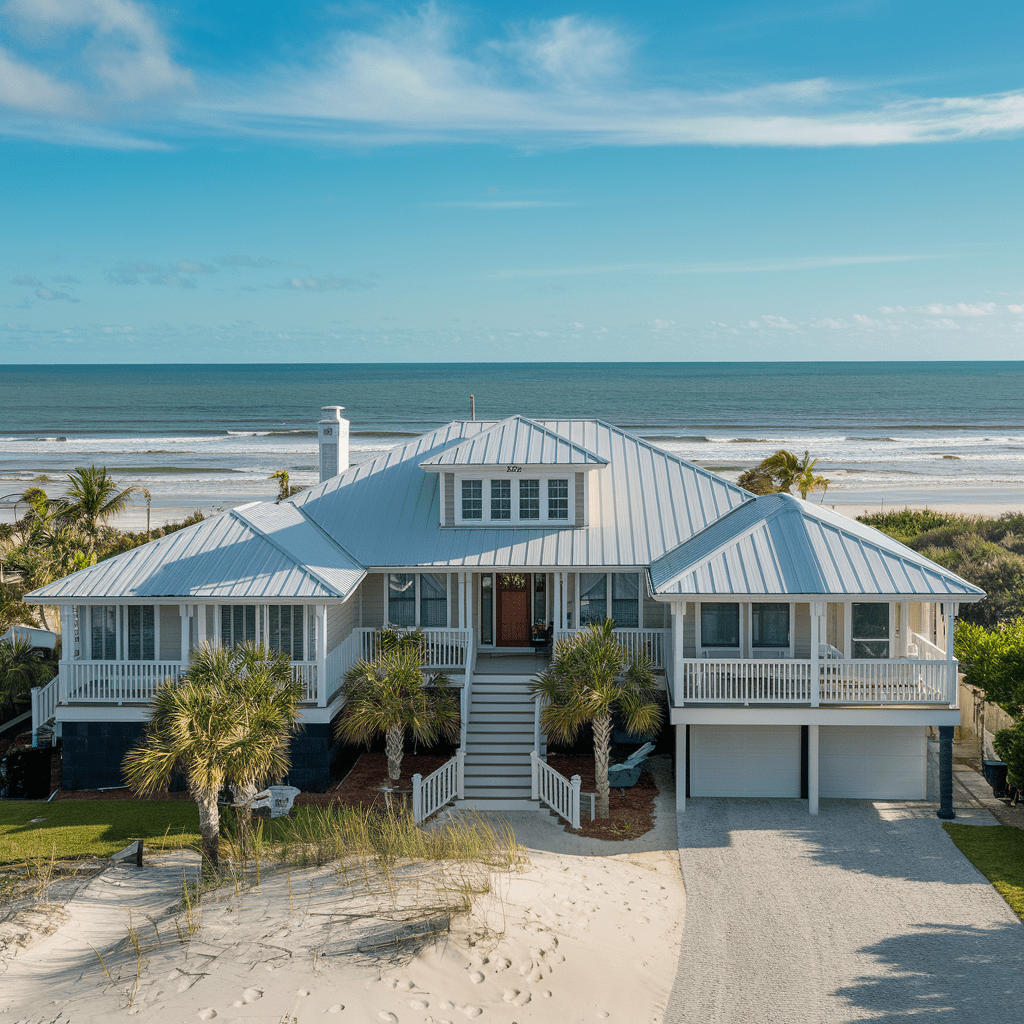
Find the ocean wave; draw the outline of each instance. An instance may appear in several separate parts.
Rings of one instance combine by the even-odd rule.
[[[726,443],[738,444],[739,443],[753,443],[760,444],[779,443],[777,442],[773,442],[768,439],[764,438],[736,437],[738,438],[730,438]]]
[[[711,443],[712,439],[706,436],[700,435],[655,434],[642,434],[643,439],[649,441],[670,441],[700,443]]]
[[[846,441],[857,441],[880,442],[897,442],[896,438],[889,437],[855,436],[848,436],[843,439]]]

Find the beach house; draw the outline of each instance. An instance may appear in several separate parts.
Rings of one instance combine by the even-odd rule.
[[[59,676],[34,698],[34,726],[53,720],[63,739],[64,783],[69,789],[118,785],[122,755],[141,736],[154,688],[184,671],[195,646],[255,640],[288,653],[304,691],[304,730],[293,743],[293,784],[317,790],[328,785],[343,674],[359,657],[372,657],[383,625],[422,628],[429,670],[443,670],[462,691],[462,736],[457,754],[420,794],[420,814],[447,800],[494,809],[532,806],[539,787],[549,795],[561,786],[543,763],[544,739],[529,685],[552,633],[555,640],[611,616],[624,647],[649,659],[662,683],[674,742],[678,804],[700,796],[803,797],[816,813],[819,797],[925,799],[929,726],[949,737],[959,718],[952,632],[958,604],[983,598],[981,590],[871,528],[787,493],[759,496],[602,420],[508,418],[499,422],[455,421],[350,467],[347,421],[331,406],[319,424],[320,483],[284,501],[246,504],[35,590],[26,600],[60,607],[63,633]]]

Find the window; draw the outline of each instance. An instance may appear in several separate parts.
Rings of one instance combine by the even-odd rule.
[[[415,578],[414,574],[392,573],[388,577],[388,621],[391,625],[402,626],[415,626]],[[475,481],[479,490],[480,481]]]
[[[544,574],[534,574],[533,580],[534,582],[534,622],[546,622],[547,613],[546,608],[545,579]]]
[[[446,575],[425,573],[420,575],[420,625],[424,627],[446,627],[448,623],[448,608],[447,579]]]
[[[271,650],[286,653],[291,661],[303,661],[304,605],[269,605],[268,610],[268,622],[267,645]]]
[[[490,492],[491,520],[511,520],[511,480],[490,480]]]
[[[462,480],[462,519],[467,520],[482,520],[482,480]]]
[[[493,578],[492,574],[482,574],[481,579],[480,633],[481,644],[493,645],[493,611],[494,603]]]
[[[91,637],[91,660],[115,660],[117,656],[117,606],[92,606],[90,615]]]
[[[739,603],[701,603],[701,646],[705,648],[720,648],[739,647]]]
[[[548,518],[552,520],[568,520],[568,479],[553,479],[548,481],[547,489],[548,499]]]
[[[221,647],[231,647],[256,640],[256,605],[221,605]]]
[[[755,648],[788,648],[790,644],[790,608],[788,604],[774,603],[753,603],[752,608],[752,624],[751,645]]]
[[[606,574],[581,573],[579,577],[580,590],[579,621],[581,626],[603,623],[607,617],[607,579]]]
[[[612,617],[617,628],[637,628],[639,624],[639,579],[637,573],[614,573],[612,577]]]
[[[889,655],[889,605],[881,603],[853,603],[852,608],[852,648],[851,655],[853,659],[866,658],[888,659]]]
[[[127,607],[127,644],[128,648],[127,659],[131,661],[146,660],[150,661],[155,660],[155,631],[154,606],[150,605],[139,606],[133,605]]]
[[[538,520],[540,516],[540,480],[521,480],[519,484],[519,515],[521,520]]]

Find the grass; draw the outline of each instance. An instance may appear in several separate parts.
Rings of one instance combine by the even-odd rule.
[[[131,839],[144,839],[148,849],[169,849],[199,845],[198,810],[193,802],[84,800],[80,801],[28,802],[0,802],[0,865],[22,863],[41,857],[67,859],[109,856],[126,846]],[[30,820],[38,817],[47,819],[37,824]]]
[[[944,822],[943,827],[958,848],[991,883],[1018,916],[1024,921],[1024,830],[1005,825],[980,827]]]

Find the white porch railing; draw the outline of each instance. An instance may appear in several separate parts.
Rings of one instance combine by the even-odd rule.
[[[567,779],[541,759],[537,750],[532,750],[531,755],[531,779],[532,799],[539,800],[554,810],[558,815],[567,820],[572,828],[576,829],[580,828],[580,816],[581,780],[579,775],[574,775],[571,780]]]
[[[671,629],[615,629],[614,634],[630,657],[643,656],[650,662],[652,668],[663,670],[671,659]],[[571,629],[565,630],[555,629],[554,640],[567,639],[578,633],[586,631],[581,629]]]
[[[146,702],[151,700],[157,689],[166,681],[177,681],[183,669],[182,662],[133,662],[101,661],[91,662],[61,661],[59,671],[61,702]]]
[[[318,675],[316,662],[291,662],[292,678],[303,686],[302,701],[316,703],[318,699]]]
[[[419,824],[434,814],[443,807],[457,798],[462,793],[464,772],[464,753],[461,749],[454,757],[424,779],[418,772],[412,779],[412,807],[414,823]]]
[[[825,704],[843,703],[860,704],[925,703],[952,704],[956,702],[956,662],[901,659],[827,659],[818,662],[818,702]],[[711,659],[682,659],[680,678],[673,680],[675,703],[756,704],[809,704],[814,698],[813,683],[814,662],[809,660]]]
[[[927,660],[946,660],[946,652],[919,634],[911,632],[909,641],[917,647],[917,654],[919,658]]]
[[[472,646],[472,634],[470,630],[455,629],[426,628],[422,630],[424,637],[424,666],[433,669],[456,668],[467,668],[467,654]],[[371,660],[379,654],[380,629],[363,627],[353,631],[362,637],[359,657]]]
[[[37,741],[37,734],[39,729],[54,717],[60,690],[60,677],[59,673],[50,682],[41,687],[33,687],[31,691],[31,709],[33,740],[33,746]]]

